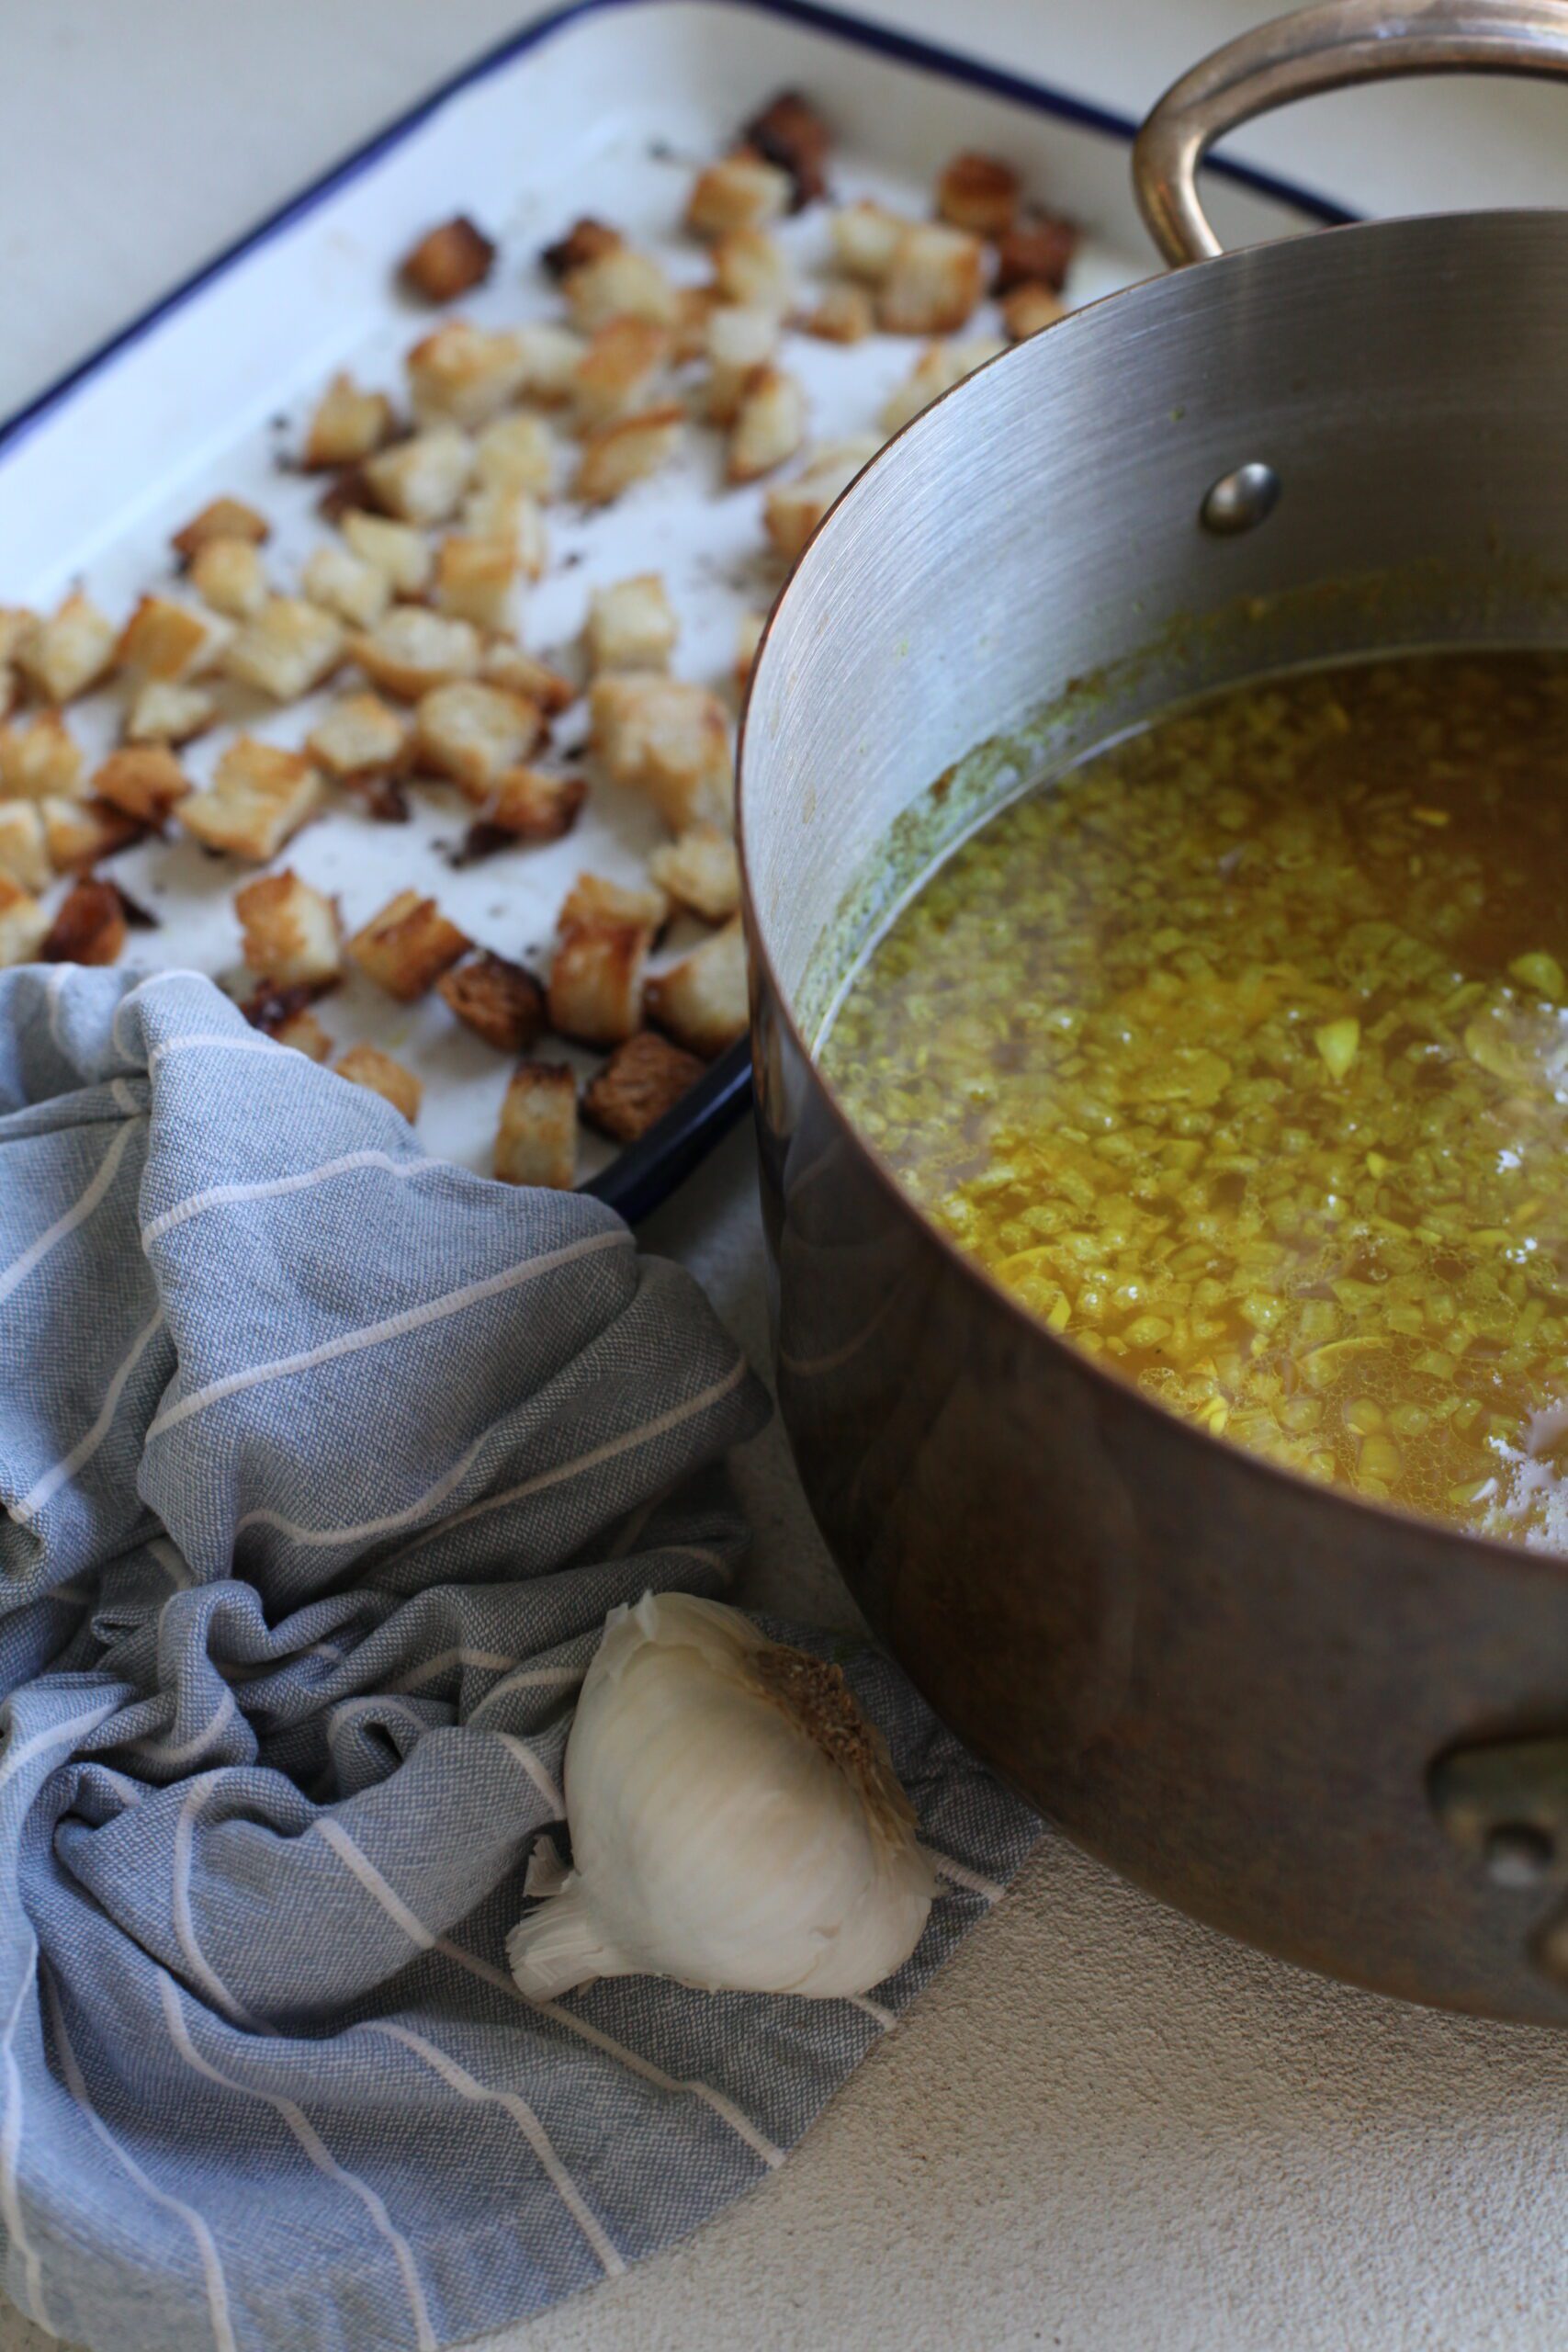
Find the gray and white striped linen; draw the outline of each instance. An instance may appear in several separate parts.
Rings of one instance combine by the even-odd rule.
[[[561,1811],[558,1782],[572,1695],[607,1607],[651,1589],[723,1589],[744,1542],[719,1464],[766,1417],[766,1398],[684,1272],[638,1255],[624,1225],[584,1197],[511,1191],[425,1158],[386,1104],[263,1039],[197,975],[132,976],[65,967],[0,974],[0,2212],[8,2291],[42,2325],[107,2352],[443,2346],[536,2311],[682,2235],[773,2166],[1016,1868],[1036,1827],[943,1734],[886,1660],[861,1651],[846,1668],[889,1742],[948,1876],[919,1951],[876,2000],[855,2004],[705,1996],[650,1980],[618,1980],[543,2005],[516,1994],[502,1959],[529,1845]]]

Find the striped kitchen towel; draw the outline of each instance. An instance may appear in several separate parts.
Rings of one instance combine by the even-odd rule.
[[[722,1589],[743,1544],[720,1459],[765,1419],[766,1397],[685,1273],[638,1254],[624,1225],[587,1197],[509,1190],[427,1158],[385,1102],[257,1035],[206,979],[52,967],[0,974],[0,2201],[8,2291],[43,2326],[107,2352],[364,2352],[443,2346],[533,2312],[681,2235],[767,2172],[963,1934],[1029,1848],[1036,1825],[943,1734],[886,1661],[863,1650],[847,1671],[888,1739],[947,1879],[919,1952],[874,2002],[704,1996],[651,1979],[607,1981],[550,2004],[524,2001],[502,1964],[529,1845],[561,1813],[558,1777],[572,1698],[607,1608],[650,1589]]]

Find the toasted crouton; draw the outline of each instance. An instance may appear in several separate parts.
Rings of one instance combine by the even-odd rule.
[[[890,435],[976,369],[996,356],[1007,346],[994,339],[980,339],[965,344],[932,344],[921,356],[908,379],[890,394],[879,416],[883,430]]]
[[[807,424],[807,398],[798,379],[787,370],[771,365],[757,368],[746,381],[728,443],[726,470],[730,482],[747,482],[776,468],[796,453],[804,440]]]
[[[631,670],[647,672],[666,670],[678,636],[678,621],[660,574],[648,572],[592,592],[587,628],[589,658],[593,671]]]
[[[559,283],[579,268],[625,246],[626,241],[620,231],[591,216],[581,216],[564,235],[541,250],[539,260],[547,273]]]
[[[51,861],[58,873],[85,871],[140,838],[144,828],[126,813],[101,800],[50,797],[39,804]]]
[[[475,478],[479,487],[523,492],[537,498],[548,498],[553,481],[556,443],[551,431],[538,416],[527,412],[519,412],[495,419],[479,433],[474,445]]]
[[[124,747],[112,752],[96,769],[90,783],[93,794],[145,825],[159,826],[174,807],[189,793],[192,786],[180,763],[165,744]]]
[[[707,322],[718,300],[716,289],[711,286],[683,286],[678,288],[678,308],[676,322],[671,330],[671,356],[672,364],[681,365],[702,356],[705,349]]]
[[[1004,161],[977,153],[965,151],[951,158],[937,182],[937,207],[942,220],[980,237],[993,240],[1003,236],[1012,225],[1020,199],[1020,175]]]
[[[537,1040],[547,1023],[544,991],[536,978],[524,967],[488,951],[482,951],[441,976],[436,990],[457,1018],[494,1049],[512,1054],[525,1054]]]
[[[706,413],[715,423],[732,424],[749,382],[756,369],[771,360],[778,343],[781,322],[776,311],[764,308],[720,304],[710,312],[704,345],[709,370],[705,390]]]
[[[343,544],[329,542],[319,546],[311,554],[301,577],[300,586],[308,601],[357,628],[367,628],[382,616],[392,598],[392,583],[384,571]]]
[[[440,424],[379,451],[366,461],[363,474],[376,503],[396,519],[423,527],[443,522],[454,514],[470,480],[475,460],[472,442],[452,424]]]
[[[458,319],[450,319],[414,345],[407,355],[406,365],[412,405],[422,424],[447,419],[469,431],[495,417],[520,392],[526,374],[526,361],[513,335],[505,332],[491,333]]]
[[[568,679],[508,639],[496,639],[485,647],[481,662],[481,675],[487,683],[497,684],[533,702],[546,717],[555,717],[577,699],[579,689]]]
[[[790,175],[744,148],[701,171],[692,189],[684,215],[685,227],[697,237],[717,237],[738,229],[761,227],[781,216],[788,209],[793,192]]]
[[[234,632],[228,622],[209,610],[199,610],[165,596],[143,595],[121,634],[116,650],[117,664],[137,683],[152,678],[179,684],[213,668],[229,647]]]
[[[646,403],[667,368],[671,356],[671,338],[670,328],[643,318],[623,316],[608,320],[592,334],[575,374],[575,412],[580,427],[592,428],[621,417]]]
[[[806,332],[820,339],[849,345],[863,340],[874,331],[874,316],[870,297],[862,287],[849,282],[829,286],[814,310],[800,322]]]
[[[16,663],[33,686],[51,702],[60,706],[73,699],[104,674],[115,654],[117,632],[112,622],[81,592],[71,594],[52,616],[23,633],[15,653]]]
[[[727,920],[738,910],[740,901],[740,881],[738,854],[732,839],[711,824],[698,824],[683,831],[674,842],[661,845],[649,859],[649,869],[651,879],[668,897],[703,920],[716,923]]]
[[[252,545],[265,544],[272,528],[265,516],[245,502],[225,495],[208,503],[170,541],[183,566],[190,563],[203,546],[215,539],[239,539]]]
[[[414,755],[414,733],[406,719],[371,693],[363,691],[344,695],[332,705],[307,740],[307,751],[331,776],[352,788],[393,782],[408,772]]]
[[[897,242],[890,268],[879,289],[877,304],[880,323],[890,332],[920,334],[940,334],[953,332],[967,323],[983,293],[983,252],[979,242],[966,232],[939,223],[922,223],[907,229]]]
[[[728,727],[717,697],[701,685],[645,673],[629,673],[596,679],[590,691],[592,741],[612,779],[649,799],[675,832],[702,819],[729,823],[732,784]]]
[[[320,987],[338,978],[342,970],[339,925],[333,902],[288,869],[254,879],[234,893],[234,910],[242,926],[243,961],[254,973],[281,987]]]
[[[32,960],[48,930],[48,918],[40,903],[23,887],[0,871],[0,968]]]
[[[243,620],[255,613],[266,601],[269,592],[265,569],[256,547],[251,540],[235,537],[205,538],[193,555],[188,569],[189,582],[208,606],[231,619]]]
[[[735,659],[733,675],[738,695],[744,698],[767,621],[767,615],[747,610],[740,616],[737,625]]]
[[[786,173],[792,184],[792,210],[798,210],[827,193],[825,168],[830,142],[826,124],[811,106],[795,92],[780,93],[746,125],[743,135],[748,146]]]
[[[525,579],[541,578],[547,567],[549,544],[543,509],[530,493],[499,485],[480,486],[470,492],[463,503],[460,537],[473,543],[494,542]]]
[[[672,458],[682,438],[686,413],[678,403],[650,409],[594,430],[586,436],[573,487],[576,497],[590,505],[610,503],[634,482],[657,471]]]
[[[82,751],[60,712],[51,709],[37,714],[26,727],[0,726],[0,795],[37,799],[51,797],[76,797],[85,788]]]
[[[1009,336],[1015,343],[1028,339],[1066,315],[1066,306],[1058,294],[1041,281],[1024,281],[1002,297],[1000,307]]]
[[[317,810],[322,787],[320,771],[308,757],[243,735],[230,746],[219,760],[211,786],[183,799],[177,810],[179,823],[205,846],[260,862],[270,859]]]
[[[337,1074],[351,1083],[378,1093],[412,1125],[417,1120],[423,1095],[423,1082],[399,1060],[369,1044],[361,1043],[342,1053],[333,1067]]]
[[[342,517],[342,534],[353,553],[384,572],[397,596],[416,597],[427,584],[434,558],[423,533],[413,526],[353,508]]]
[[[646,994],[649,1015],[689,1051],[710,1060],[745,1032],[749,1021],[747,971],[744,939],[739,919],[733,919],[673,967],[648,981]]]
[[[643,1030],[619,1045],[585,1091],[581,1108],[586,1120],[619,1143],[629,1144],[642,1137],[704,1074],[704,1062],[651,1031]]]
[[[564,933],[551,965],[548,987],[549,1024],[559,1035],[590,1045],[615,1045],[642,1026],[642,985],[652,933],[647,926],[634,923],[597,921],[570,925]]]
[[[851,277],[877,286],[889,275],[900,240],[912,224],[907,219],[874,200],[863,199],[835,211],[829,226],[839,267]]]
[[[22,679],[17,662],[23,647],[39,625],[37,615],[27,608],[0,606],[0,719],[4,718],[21,697]]]
[[[224,655],[224,666],[228,676],[268,695],[280,704],[296,700],[323,682],[341,664],[345,648],[345,633],[339,618],[303,598],[274,596],[238,631]]]
[[[299,461],[306,470],[319,470],[357,464],[383,447],[396,431],[392,403],[385,392],[362,390],[349,373],[340,372],[333,378],[311,415]]]
[[[512,1076],[503,1102],[495,1145],[494,1173],[504,1183],[570,1190],[575,1181],[576,1133],[576,1080],[569,1066],[524,1060]]]
[[[444,539],[437,549],[433,587],[434,603],[441,612],[463,618],[489,631],[502,633],[510,629],[513,619],[516,585],[522,567],[514,534],[456,535]],[[501,493],[509,499],[518,494]]]
[[[465,934],[441,914],[435,901],[411,888],[398,893],[347,941],[347,951],[370,978],[401,1001],[412,1001],[426,992],[439,976],[468,952],[471,944]]]
[[[137,689],[129,706],[123,731],[127,743],[165,743],[178,745],[193,740],[212,725],[217,716],[217,700],[211,692],[204,687],[150,679]]]
[[[394,606],[372,630],[355,637],[349,647],[354,658],[375,684],[401,700],[414,701],[433,688],[456,679],[475,677],[479,668],[480,642],[478,631],[467,620],[413,606]]]
[[[432,769],[473,791],[486,791],[502,773],[522,762],[538,741],[542,724],[539,710],[531,701],[491,684],[464,681],[437,686],[421,698],[415,715],[420,750]]]
[[[332,1057],[333,1040],[310,1005],[302,1005],[285,1015],[270,1032],[277,1042],[301,1053],[317,1064],[326,1064]]]
[[[660,266],[650,256],[620,243],[568,272],[561,284],[576,329],[588,335],[617,315],[636,318],[670,327],[676,323],[679,308],[677,291]]]
[[[662,889],[652,884],[639,888],[617,883],[607,877],[582,871],[558,910],[558,922],[562,934],[573,928],[601,922],[641,925],[656,935],[664,926],[670,916],[670,901]]]
[[[1081,235],[1077,224],[1059,216],[1033,212],[1020,219],[998,242],[993,291],[1001,296],[1026,283],[1040,283],[1057,294],[1062,291]]]
[[[784,251],[764,229],[744,228],[729,232],[716,242],[713,254],[715,282],[724,301],[747,307],[770,309],[781,313],[788,310],[793,297],[793,278]]]
[[[404,257],[399,275],[406,288],[434,304],[450,301],[484,281],[489,276],[496,252],[495,243],[466,215],[459,215],[428,231]]]
[[[806,472],[770,492],[765,503],[764,518],[769,536],[779,554],[791,562],[799,556],[816,528],[849,484],[875,453],[878,444],[866,439],[823,446],[811,454]]]
[[[529,322],[513,331],[525,369],[520,396],[544,408],[560,406],[571,397],[576,368],[585,346],[582,337],[573,329],[554,322]]]
[[[485,792],[482,801],[484,822],[497,831],[535,845],[560,839],[573,828],[586,796],[587,787],[581,776],[553,774],[524,764],[503,772]]]
[[[46,888],[52,874],[44,821],[39,804],[32,800],[0,800],[0,876],[33,893]]]
[[[37,952],[39,961],[102,966],[115,963],[126,942],[127,925],[122,901],[113,885],[94,879],[78,880],[65,897]]]

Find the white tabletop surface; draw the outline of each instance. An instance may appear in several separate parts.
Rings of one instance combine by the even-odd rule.
[[[1242,1951],[1167,1912],[1050,1837],[1007,1902],[867,2064],[781,2174],[682,2247],[495,2343],[531,2352],[928,2351],[1041,2346],[1084,2352],[1560,2352],[1568,2324],[1568,2037],[1440,2018],[1343,1990]],[[0,0],[0,415],[377,124],[532,12],[519,0]],[[1371,209],[1568,199],[1567,95],[1513,86],[1443,84],[1318,103],[1249,134],[1242,150]],[[950,40],[1134,112],[1206,47],[1269,11],[1240,0],[994,0],[963,12],[940,0],[860,0],[863,13]],[[767,1351],[751,1150],[739,1133],[649,1229],[649,1241],[694,1266],[759,1362]],[[758,1538],[746,1595],[807,1615],[847,1612],[774,1429],[739,1465]],[[0,2319],[0,2352],[42,2352],[46,2338],[7,2311]]]

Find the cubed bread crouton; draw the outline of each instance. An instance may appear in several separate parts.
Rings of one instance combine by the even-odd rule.
[[[281,987],[320,988],[341,977],[340,927],[333,901],[288,869],[252,880],[234,894],[234,910],[242,926],[243,960],[253,973]]]
[[[208,606],[233,620],[249,618],[265,603],[269,591],[265,565],[255,544],[241,537],[213,537],[203,541],[191,559],[188,568],[189,582]]]
[[[647,982],[646,998],[649,1016],[691,1052],[710,1060],[745,1033],[749,1019],[746,955],[741,923],[737,916],[678,964]]]
[[[804,441],[807,418],[806,394],[797,378],[787,370],[770,365],[757,368],[746,381],[729,439],[727,455],[727,478],[732,482],[748,482],[772,470],[795,454]]]
[[[746,307],[770,309],[781,314],[788,310],[793,299],[793,277],[784,248],[763,229],[736,229],[719,239],[713,251],[714,281],[724,301]]]
[[[299,582],[307,600],[358,628],[368,628],[382,616],[392,599],[392,584],[385,571],[342,543],[326,542],[313,550]]]
[[[564,235],[541,250],[539,259],[547,274],[559,282],[581,267],[624,247],[626,241],[620,231],[591,216],[581,216]]]
[[[179,803],[177,813],[180,825],[205,846],[260,862],[269,860],[318,809],[321,793],[321,773],[307,756],[243,735],[223,751],[209,786]]]
[[[466,215],[459,215],[428,231],[404,257],[398,275],[407,290],[433,303],[449,302],[485,280],[491,272],[496,251],[495,243]]]
[[[656,472],[671,460],[680,444],[685,421],[684,409],[673,403],[648,410],[592,431],[585,438],[573,488],[575,495],[585,503],[592,505],[613,503],[634,482]]]
[[[307,1051],[310,1058],[322,1062],[330,1057],[331,1045],[320,1024],[314,1023],[315,1038],[321,1040],[321,1050],[315,1050],[314,1039],[305,1043],[308,1033],[302,1033],[300,1041],[285,1037],[284,1032],[309,1012],[319,990],[308,984],[283,985],[265,978],[240,1003],[239,1009],[249,1024],[281,1042],[296,1043],[296,1050]]]
[[[53,708],[38,714],[25,726],[0,726],[0,795],[39,799],[52,797],[76,797],[85,788],[82,752],[62,715]]]
[[[1035,212],[1021,218],[998,241],[993,291],[1001,296],[1026,283],[1038,283],[1060,294],[1082,234],[1077,224],[1062,217]]]
[[[563,405],[572,395],[576,368],[584,349],[583,338],[573,329],[554,322],[529,322],[513,331],[525,368],[521,396],[543,408]]]
[[[754,611],[741,613],[737,624],[735,658],[733,673],[738,695],[745,697],[767,620],[767,616]]]
[[[306,434],[300,461],[306,470],[320,470],[357,464],[385,446],[397,427],[391,400],[383,392],[362,390],[348,372],[339,372],[333,378],[313,412]]]
[[[58,873],[85,871],[140,838],[144,828],[126,813],[98,799],[47,798],[39,804],[51,861]]]
[[[954,155],[943,169],[937,187],[937,209],[942,220],[985,239],[1000,239],[1013,224],[1021,194],[1019,175],[1002,160],[969,150]]]
[[[443,613],[458,616],[490,632],[508,632],[514,618],[516,587],[522,567],[515,537],[509,533],[481,535],[457,534],[443,539],[437,550],[432,593],[435,606]],[[499,495],[512,500],[519,494],[503,492]]]
[[[677,833],[701,819],[727,824],[730,821],[732,779],[728,725],[717,697],[703,686],[649,674],[633,673],[598,678],[590,689],[592,743],[613,780],[647,797]]]
[[[107,967],[116,961],[124,946],[128,930],[123,908],[118,893],[110,883],[87,878],[77,881],[66,895],[37,952],[39,961]]]
[[[933,344],[924,351],[907,379],[891,392],[879,416],[883,430],[890,435],[969,374],[998,355],[1006,346],[998,341],[987,338],[962,344]]]
[[[548,989],[549,1024],[558,1035],[587,1044],[607,1046],[627,1037],[642,1025],[642,986],[652,934],[647,925],[598,921],[572,925],[564,932],[551,965]]]
[[[812,534],[842,492],[876,451],[878,445],[871,440],[855,440],[822,447],[811,453],[805,473],[769,492],[763,515],[769,535],[778,553],[789,562],[798,558]]]
[[[705,349],[707,322],[718,301],[716,289],[711,286],[682,286],[678,288],[678,308],[676,322],[671,330],[671,356],[672,364],[681,365],[702,356]]]
[[[471,478],[475,460],[472,441],[454,425],[442,423],[383,449],[367,460],[362,472],[376,503],[393,518],[423,527],[446,521],[456,510]]]
[[[589,334],[616,316],[635,317],[671,328],[677,321],[679,304],[675,288],[659,263],[648,254],[620,243],[568,272],[561,286],[578,333]]]
[[[862,286],[846,282],[829,286],[814,310],[800,322],[805,331],[818,338],[844,345],[856,344],[870,335],[875,323],[871,298]]]
[[[347,941],[347,952],[373,981],[401,1001],[412,1001],[426,992],[440,975],[468,953],[472,942],[442,914],[434,899],[423,898],[412,888],[397,894]]]
[[[524,1060],[513,1074],[503,1101],[495,1145],[494,1173],[499,1180],[512,1184],[570,1190],[575,1181],[577,1111],[575,1077],[569,1066]]]
[[[502,772],[520,763],[538,741],[542,729],[541,713],[534,703],[501,688],[479,682],[456,682],[437,687],[420,698],[415,716],[419,747],[427,765],[474,792],[486,792]]]
[[[395,594],[400,597],[416,597],[426,588],[433,561],[432,552],[422,532],[414,526],[353,508],[344,514],[341,527],[345,543],[356,556],[384,572]]]
[[[392,782],[406,775],[412,763],[415,747],[413,730],[404,717],[389,708],[375,693],[357,692],[342,697],[333,703],[307,739],[307,751],[326,773],[346,786],[360,787]]]
[[[217,716],[217,700],[209,688],[151,679],[137,689],[129,706],[123,731],[127,743],[164,743],[177,745],[190,741],[211,727]]]
[[[121,634],[114,655],[118,665],[136,684],[150,678],[176,683],[186,681],[214,667],[229,648],[234,633],[229,622],[213,613],[158,595],[143,595]]]
[[[1000,307],[1009,336],[1015,343],[1029,339],[1066,314],[1066,307],[1059,295],[1041,281],[1026,281],[1014,288],[1002,298]]]
[[[710,312],[704,344],[709,369],[705,388],[705,406],[709,419],[727,425],[734,421],[749,380],[757,369],[771,359],[778,344],[781,322],[778,313],[770,309],[720,304]]]
[[[863,199],[835,211],[831,218],[830,232],[838,266],[850,277],[878,286],[889,274],[901,238],[913,224],[892,209],[872,199]]]
[[[31,892],[46,889],[52,871],[48,848],[44,820],[39,804],[32,800],[0,800],[0,876]]]
[[[754,153],[742,149],[701,171],[693,187],[684,215],[685,227],[695,235],[705,238],[717,237],[738,229],[761,227],[782,215],[789,206],[793,192],[790,175]]]
[[[542,578],[548,562],[548,535],[542,507],[530,493],[499,485],[480,485],[469,492],[463,503],[461,537],[475,542],[498,542],[503,547],[523,578]]]
[[[878,291],[877,304],[880,323],[889,332],[919,334],[942,334],[964,326],[981,299],[983,288],[983,248],[969,232],[939,223],[922,223],[905,230],[895,249],[891,266]]]
[[[223,658],[228,676],[264,693],[281,704],[296,700],[320,684],[338,668],[345,653],[346,635],[339,618],[303,598],[274,596],[237,631]]]
[[[450,319],[414,345],[407,355],[405,362],[413,413],[423,424],[446,419],[471,432],[496,416],[521,390],[527,367],[513,334],[482,330],[464,320]]]
[[[417,1120],[423,1095],[423,1084],[413,1072],[397,1059],[367,1043],[360,1043],[343,1053],[333,1066],[337,1074],[351,1083],[378,1093],[412,1125]]]
[[[558,911],[558,925],[563,934],[575,927],[604,922],[644,926],[656,935],[669,921],[670,902],[663,890],[655,885],[628,886],[590,872],[581,872]]]
[[[654,1033],[644,1029],[621,1044],[588,1086],[581,1103],[585,1120],[616,1141],[628,1145],[643,1136],[704,1074],[704,1062]]]
[[[574,407],[579,426],[588,430],[626,414],[648,402],[667,368],[671,353],[671,329],[643,318],[616,316],[593,332],[576,370]]]
[[[38,616],[27,608],[0,606],[0,719],[4,718],[21,698],[23,682],[17,658],[25,644],[39,626]]]
[[[482,797],[484,821],[498,831],[529,843],[543,844],[564,837],[573,827],[586,797],[587,786],[581,776],[553,774],[523,764],[502,773]]]
[[[678,637],[678,621],[660,574],[646,573],[592,591],[590,601],[587,631],[590,663],[594,672],[626,670],[666,671]]]
[[[481,488],[517,492],[543,499],[549,497],[554,477],[556,443],[550,428],[536,415],[525,411],[496,418],[479,433],[474,444],[475,480]]]
[[[210,502],[171,538],[171,544],[183,567],[189,564],[209,541],[238,539],[251,545],[264,544],[271,534],[268,519],[249,503],[226,494]]]
[[[732,839],[712,824],[698,824],[683,831],[674,842],[661,845],[649,858],[649,872],[655,884],[672,900],[707,922],[722,922],[737,912],[740,902],[740,880],[738,854]]]
[[[538,980],[524,967],[489,951],[481,951],[441,976],[436,990],[456,1016],[491,1047],[513,1055],[525,1053],[537,1040],[547,1023],[545,993]]]
[[[17,667],[39,693],[56,705],[66,704],[92,685],[107,669],[115,654],[117,633],[113,624],[85,594],[78,592],[68,596],[54,614],[21,634],[15,656]]]
[[[479,633],[467,620],[410,605],[399,605],[388,613],[374,629],[353,638],[350,647],[351,654],[375,684],[400,700],[414,701],[435,686],[478,674],[480,657]]]
[[[533,702],[547,718],[557,716],[577,699],[579,690],[572,682],[507,639],[495,639],[485,646],[481,662],[481,675],[487,683],[497,684]]]
[[[784,91],[774,97],[746,125],[742,135],[748,146],[786,173],[792,183],[792,210],[798,210],[827,193],[826,163],[831,143],[826,124],[816,111],[798,93]]]
[[[271,1032],[277,1042],[301,1053],[317,1064],[325,1065],[331,1058],[334,1043],[310,1005],[303,1005],[287,1014]]]
[[[50,925],[45,910],[31,893],[0,871],[0,968],[33,960]]]
[[[192,785],[178,760],[165,743],[124,747],[114,752],[96,769],[90,784],[93,794],[146,826],[160,826],[175,805],[188,795]]]

